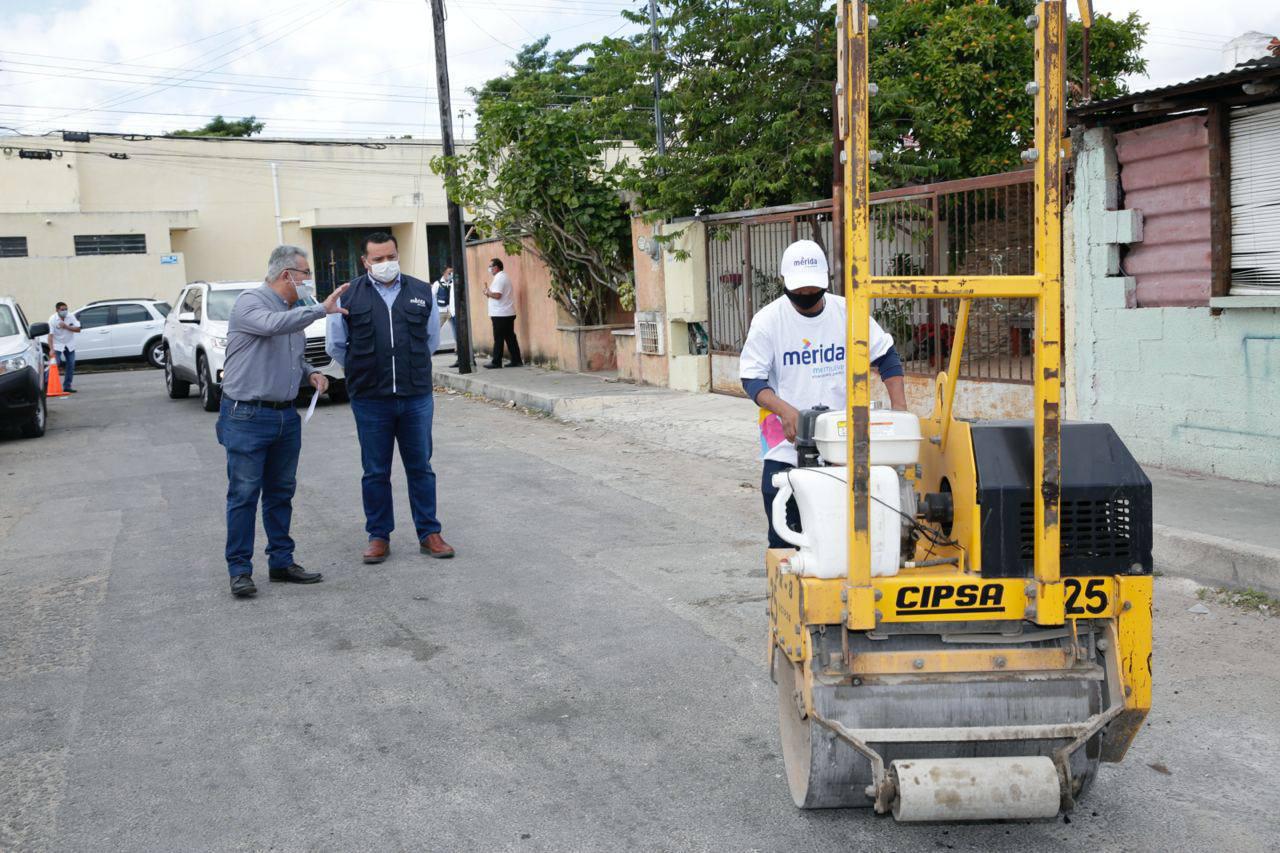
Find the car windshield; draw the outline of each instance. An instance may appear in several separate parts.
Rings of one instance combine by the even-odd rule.
[[[209,294],[206,311],[209,320],[224,321],[228,320],[236,298],[248,288],[241,290],[211,290]],[[299,293],[299,304],[310,306],[318,304],[314,297],[304,293]]]
[[[235,301],[245,289],[235,290],[213,290],[209,292],[205,308],[208,319],[218,321],[227,321]]]
[[[18,325],[14,318],[12,311],[6,306],[0,306],[0,337],[10,336],[19,334]]]
[[[154,302],[154,308],[160,313],[162,317],[167,317],[171,310],[170,304],[166,302]]]

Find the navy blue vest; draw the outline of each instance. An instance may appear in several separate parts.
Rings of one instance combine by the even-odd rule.
[[[345,368],[346,384],[350,395],[362,397],[406,396],[432,393],[432,355],[428,347],[428,324],[434,305],[430,284],[406,275],[401,275],[401,290],[389,310],[367,274],[354,280],[342,299],[342,304],[347,310],[348,345]]]

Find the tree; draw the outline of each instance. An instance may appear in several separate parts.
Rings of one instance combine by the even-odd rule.
[[[204,126],[193,130],[181,130],[173,131],[169,135],[175,137],[216,137],[237,138],[248,137],[261,132],[265,126],[263,122],[257,121],[254,115],[237,120],[228,121],[218,114]]]
[[[828,0],[669,0],[659,23],[662,54],[653,54],[646,35],[592,45],[590,84],[606,87],[592,93],[612,104],[615,123],[646,149],[646,157],[629,182],[643,206],[667,216],[741,209],[813,200],[831,195],[832,109],[836,64],[834,5]],[[871,76],[880,88],[871,105],[872,145],[886,156],[872,174],[874,189],[1016,169],[1032,125],[1033,105],[1023,88],[1032,77],[1033,38],[1022,22],[1034,9],[1034,0],[877,0],[873,9],[881,24],[872,33]],[[1120,78],[1146,69],[1140,53],[1146,27],[1134,13],[1123,19],[1096,16],[1091,45],[1091,76],[1095,98],[1111,97],[1126,90]],[[652,106],[649,79],[657,68],[669,82],[661,100],[670,135],[667,157],[656,155],[650,112],[623,112]],[[1071,79],[1080,81],[1081,26],[1073,21],[1069,33]]]
[[[627,165],[607,162],[605,153],[618,147],[600,135],[604,126],[598,106],[585,94],[591,69],[581,62],[580,50],[547,53],[545,38],[520,51],[509,75],[489,81],[476,95],[478,120],[475,141],[467,152],[452,159],[434,158],[431,165],[436,174],[443,174],[450,196],[471,210],[479,232],[502,239],[509,252],[521,252],[524,238],[529,238],[533,253],[547,266],[551,279],[550,295],[580,324],[591,325],[604,322],[611,291],[629,302],[632,292],[629,211],[620,182]]]

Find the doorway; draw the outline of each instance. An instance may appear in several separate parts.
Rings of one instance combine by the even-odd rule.
[[[340,228],[314,229],[312,235],[313,257],[312,261],[318,299],[324,299],[337,287],[352,280],[364,272],[361,260],[363,239],[369,234],[379,231],[391,232],[391,226],[357,228]]]

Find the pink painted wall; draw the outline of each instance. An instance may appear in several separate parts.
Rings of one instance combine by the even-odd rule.
[[[466,250],[469,303],[474,348],[482,353],[491,353],[493,340],[486,299],[480,291],[480,284],[491,280],[486,269],[491,258],[499,258],[513,283],[517,316],[516,333],[524,358],[561,370],[576,371],[579,363],[578,336],[572,332],[561,331],[558,327],[574,325],[573,318],[549,295],[550,275],[546,267],[527,249],[519,254],[507,254],[501,241],[493,240],[468,245]],[[613,341],[607,330],[600,334],[583,336],[583,358],[589,370],[611,370],[615,368]],[[610,308],[608,319],[610,323],[632,324],[631,313],[624,311],[615,299]]]
[[[1116,149],[1125,209],[1142,210],[1144,226],[1142,243],[1132,244],[1123,256],[1124,273],[1135,278],[1137,307],[1208,306],[1211,290],[1210,187],[1208,138],[1204,116],[1195,116],[1116,134]]]

